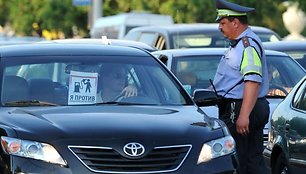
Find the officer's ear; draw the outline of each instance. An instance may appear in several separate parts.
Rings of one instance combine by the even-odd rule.
[[[235,28],[238,28],[239,24],[240,21],[236,18],[233,19],[233,24]]]

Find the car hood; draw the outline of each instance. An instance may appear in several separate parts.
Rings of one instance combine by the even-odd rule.
[[[15,108],[2,108],[1,111],[3,123],[15,130],[16,136],[25,139],[33,139],[43,141],[47,140],[66,139],[92,139],[97,138],[101,139],[106,138],[119,139],[123,137],[127,138],[133,136],[140,136],[151,135],[153,139],[154,136],[165,137],[180,138],[184,137],[188,134],[195,136],[199,136],[199,132],[209,131],[220,126],[216,121],[213,121],[207,117],[200,110],[193,106],[162,107],[136,106],[69,106],[65,107]],[[204,131],[198,131],[199,129]]]

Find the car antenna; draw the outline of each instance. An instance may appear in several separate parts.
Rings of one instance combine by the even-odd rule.
[[[210,82],[212,86],[216,96],[218,97],[218,95],[215,87],[211,79],[209,79]]]

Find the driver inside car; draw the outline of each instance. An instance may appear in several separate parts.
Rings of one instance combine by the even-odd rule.
[[[272,65],[268,65],[269,81],[270,85],[269,89],[268,96],[283,96],[285,97],[290,92],[292,88],[286,87],[282,85],[280,79],[277,77],[279,77],[279,73],[277,69],[273,66]]]
[[[134,85],[128,84],[128,70],[125,66],[117,64],[103,64],[101,68],[99,78],[99,82],[100,90],[98,90],[97,101],[98,102],[103,102],[120,101],[120,99],[130,97],[137,96],[137,89]]]

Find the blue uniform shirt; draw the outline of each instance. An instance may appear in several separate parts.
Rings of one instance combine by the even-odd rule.
[[[261,73],[251,73],[243,75],[241,72],[241,68],[245,47],[241,39],[235,47],[230,46],[221,59],[213,82],[214,85],[218,94],[226,98],[243,99],[244,83],[238,83],[244,81],[252,81],[260,83],[260,89],[258,97],[263,97],[267,95],[269,87],[268,74],[266,58],[261,41],[257,35],[248,27],[237,39],[241,38],[245,36],[249,37],[248,39],[250,46],[248,47],[254,47],[258,54],[260,58],[261,62]],[[249,59],[253,58],[253,54],[248,54]],[[257,43],[253,40],[254,38],[257,42]]]

